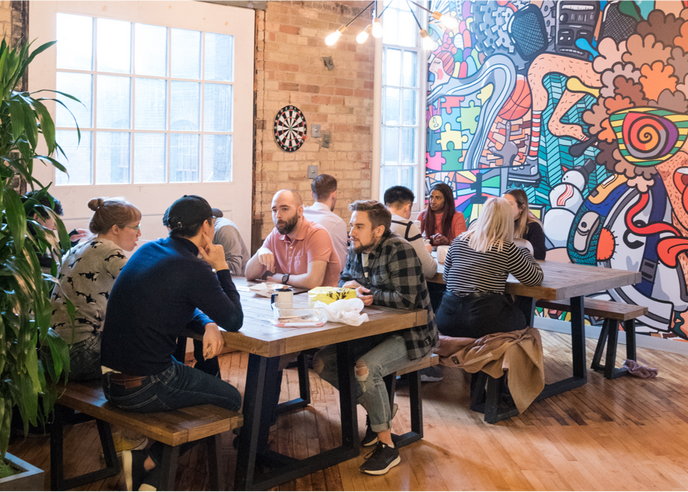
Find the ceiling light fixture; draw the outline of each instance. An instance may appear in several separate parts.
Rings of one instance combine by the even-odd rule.
[[[448,29],[453,30],[457,29],[459,24],[457,19],[448,14],[443,14],[437,11],[432,11],[419,4],[412,0],[406,0],[409,1],[420,8],[431,14],[433,18],[441,23]]]
[[[405,0],[413,17],[417,24],[420,31],[420,35],[422,39],[423,49],[430,51],[434,51],[438,46],[436,42],[432,38],[426,30],[421,26],[415,13],[413,8],[409,5],[409,1],[422,8],[424,8],[410,0]],[[428,12],[432,12],[428,10]]]
[[[341,36],[343,32],[345,32],[352,23],[366,11],[374,4],[376,3],[376,0],[373,0],[362,10],[352,19],[345,25],[340,26],[337,30],[329,35],[325,39],[325,43],[329,46],[333,46]],[[366,35],[363,41],[359,41],[359,43],[365,42],[368,36]],[[357,36],[357,41],[361,35]]]

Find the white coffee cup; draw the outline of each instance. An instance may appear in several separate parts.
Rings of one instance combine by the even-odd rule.
[[[445,245],[441,246],[437,246],[437,259],[438,263],[443,264],[445,263],[445,261],[447,254],[449,250],[449,246]]]
[[[286,287],[279,287],[281,288],[276,288],[272,296],[272,301],[276,307],[281,309],[293,307],[293,289]]]

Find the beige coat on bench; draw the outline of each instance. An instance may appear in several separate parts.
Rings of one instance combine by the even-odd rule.
[[[508,371],[508,387],[515,404],[520,413],[524,412],[544,388],[545,380],[542,345],[540,334],[535,327],[517,331],[487,335],[479,339],[467,338],[457,338],[440,335],[439,347],[434,350],[440,357],[440,364],[452,367],[459,367],[470,373],[484,372],[496,379],[501,377],[504,371]]]

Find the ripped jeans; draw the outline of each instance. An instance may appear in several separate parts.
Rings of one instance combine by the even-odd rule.
[[[397,371],[411,363],[403,336],[394,333],[375,336],[351,342],[351,352],[354,360],[356,360],[355,375],[357,381],[356,394],[357,401],[366,409],[370,420],[371,427],[374,432],[381,432],[391,428],[392,415],[390,405],[389,397],[383,377]],[[315,354],[313,362],[313,367],[320,377],[338,389],[338,380],[336,346],[328,345]]]

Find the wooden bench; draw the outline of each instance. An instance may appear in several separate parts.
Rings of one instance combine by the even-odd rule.
[[[164,444],[161,482],[157,490],[173,490],[179,449],[182,444],[206,439],[208,453],[208,468],[211,490],[223,490],[223,477],[219,449],[219,434],[242,426],[243,415],[211,405],[200,405],[166,412],[152,413],[135,413],[122,410],[109,403],[104,396],[100,381],[74,382],[59,386],[55,420],[50,432],[51,490],[67,490],[120,473],[110,427],[110,423],[130,430]],[[96,421],[107,468],[65,479],[63,465],[63,426],[94,420]]]
[[[422,439],[423,433],[422,400],[420,394],[420,390],[421,384],[419,371],[439,364],[439,356],[435,354],[431,355],[415,361],[395,373],[389,375],[384,378],[390,398],[390,408],[393,408],[396,389],[397,376],[408,375],[409,383],[409,395],[411,419],[411,431],[399,436],[394,435],[393,438],[396,446],[401,447],[412,443]]]
[[[584,303],[584,314],[605,319],[604,320],[591,366],[592,370],[603,371],[606,379],[613,379],[627,374],[627,370],[615,368],[618,336],[619,322],[623,323],[624,330],[626,334],[626,359],[636,360],[635,319],[648,313],[648,308],[636,305],[585,297]],[[568,300],[553,301],[549,300],[538,300],[535,306],[560,311],[570,311],[570,304]],[[600,364],[606,343],[607,347],[605,363]]]

